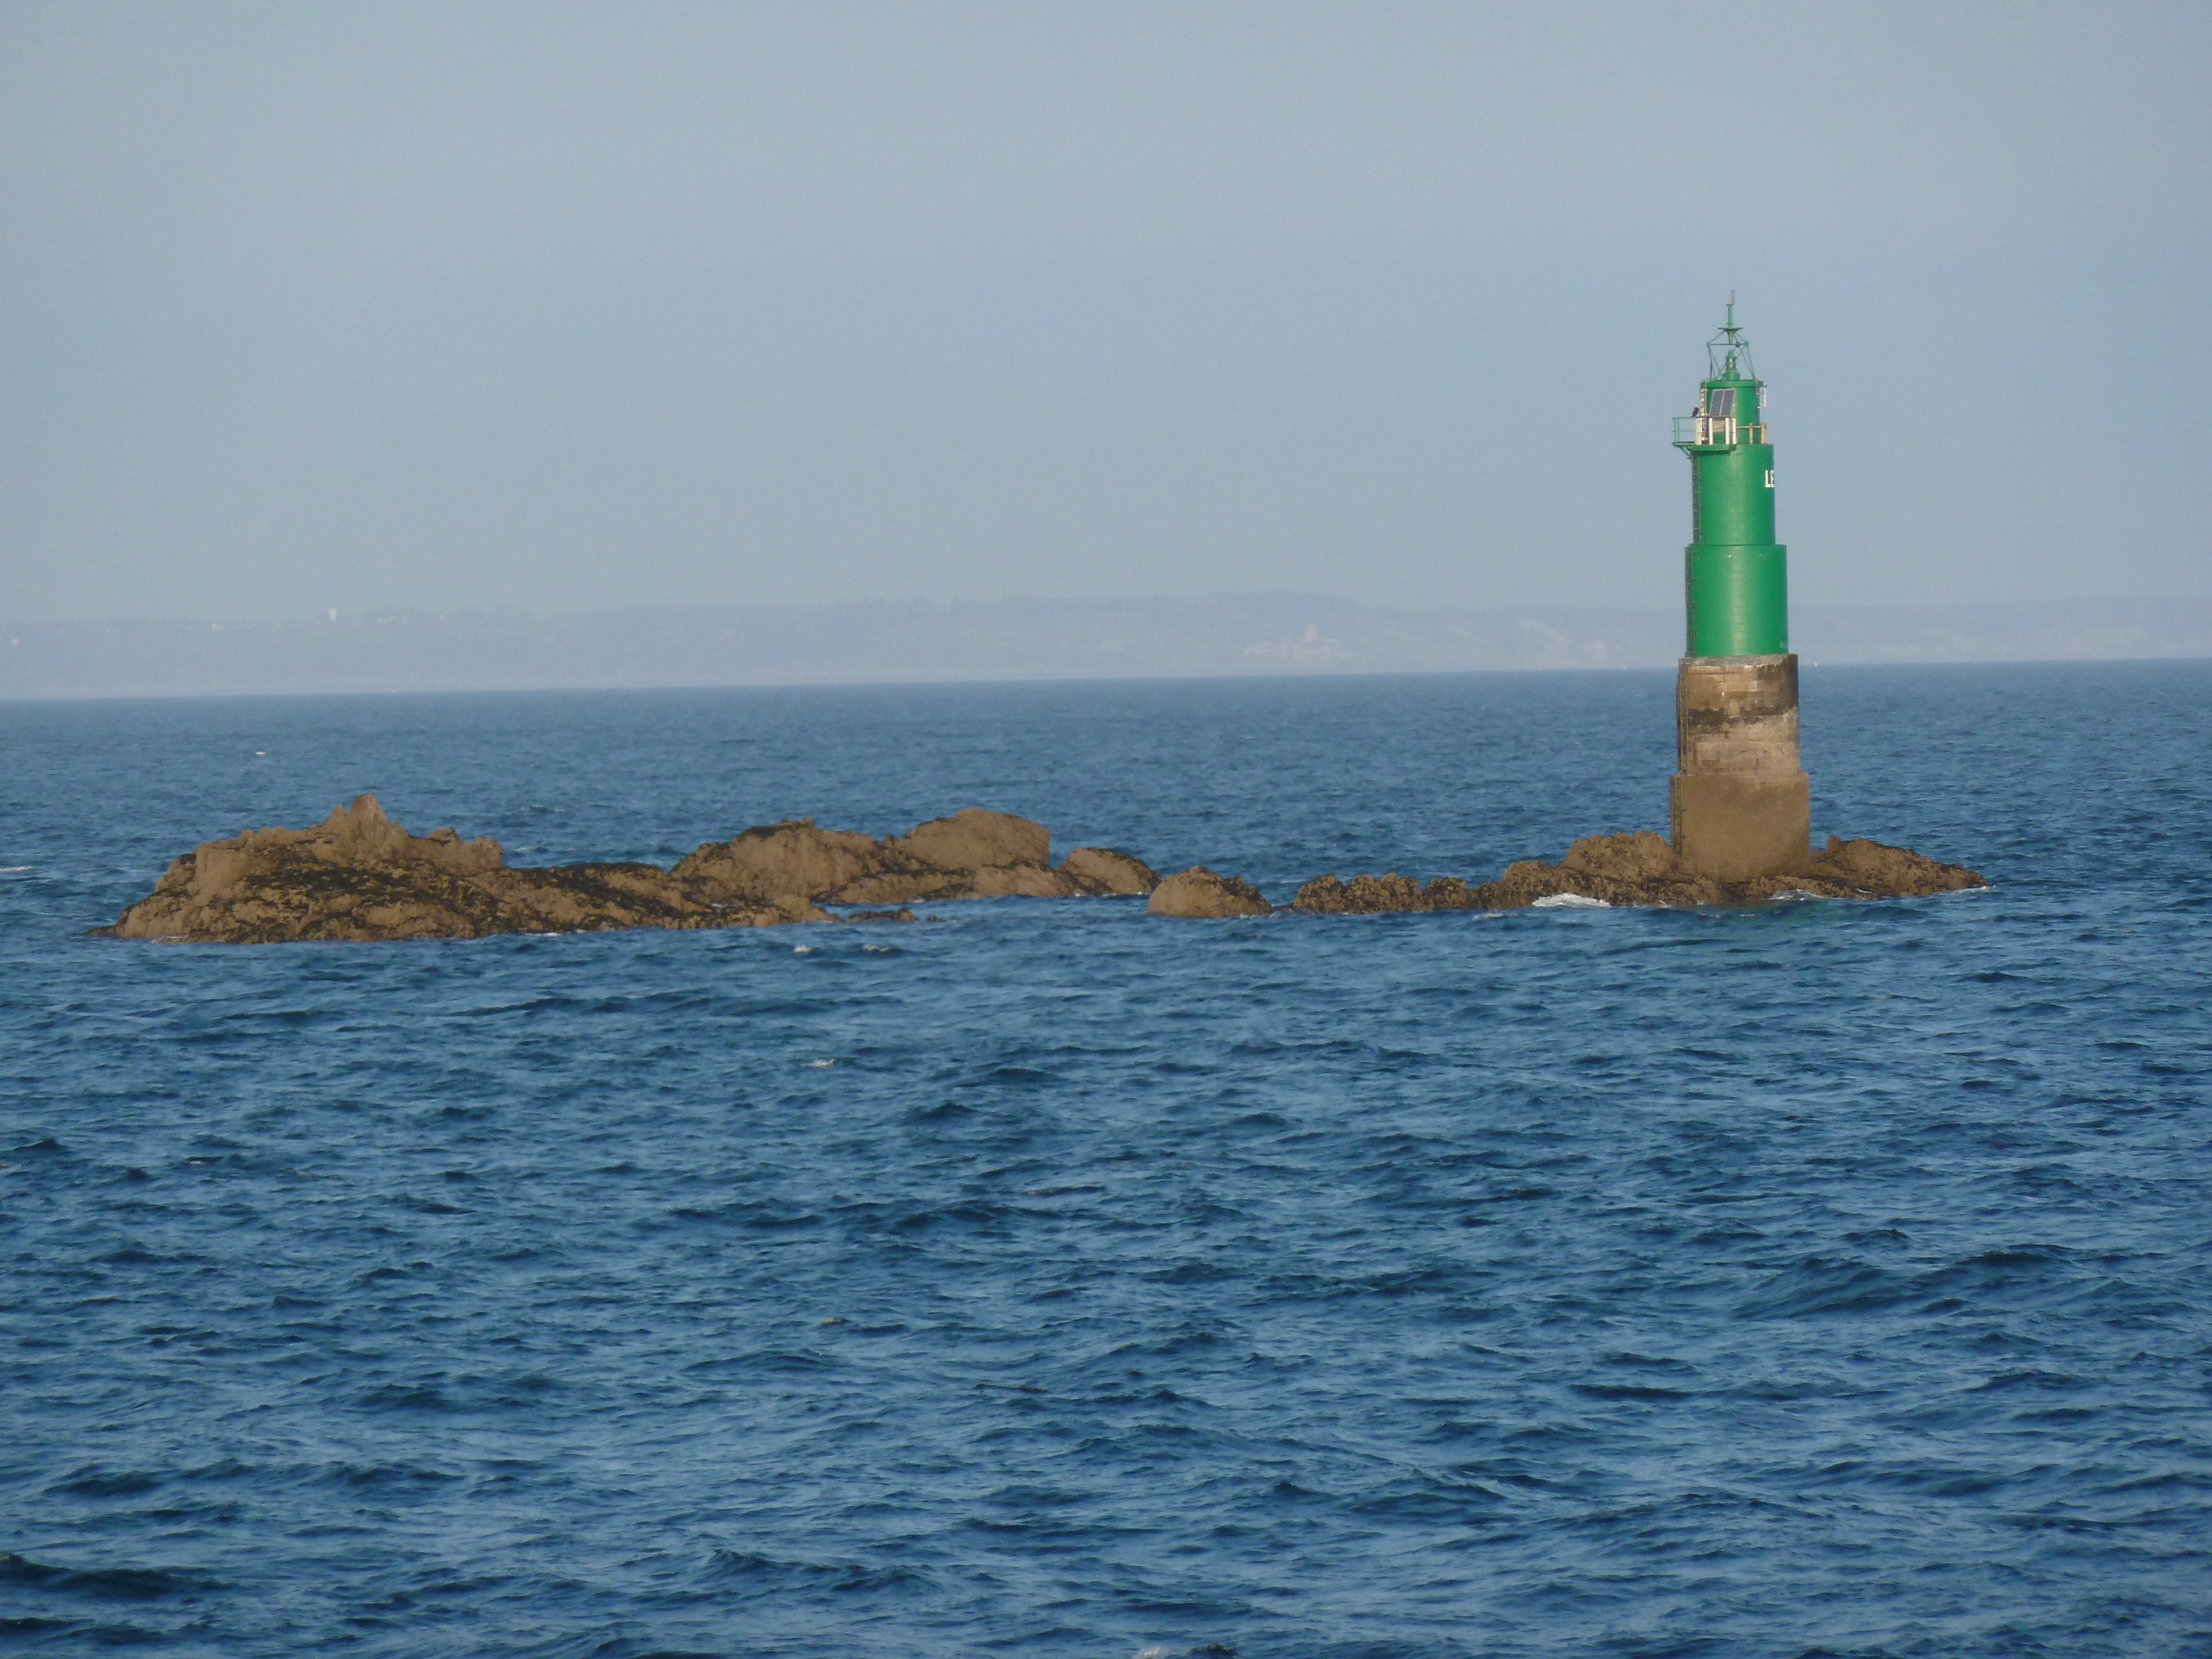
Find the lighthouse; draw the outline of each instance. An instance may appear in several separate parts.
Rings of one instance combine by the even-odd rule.
[[[1697,872],[1724,880],[1743,880],[1801,869],[1809,859],[1809,788],[1800,759],[1797,659],[1788,648],[1786,549],[1775,542],[1775,457],[1765,418],[1765,386],[1754,372],[1749,343],[1735,321],[1732,295],[1723,326],[1709,343],[1708,369],[1692,413],[1674,418],[1674,442],[1692,462],[1693,541],[1685,550],[1686,647],[1677,683],[1678,768],[1671,786],[1671,838],[1676,855]]]

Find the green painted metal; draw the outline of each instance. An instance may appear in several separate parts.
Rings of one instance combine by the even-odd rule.
[[[1676,420],[1674,441],[1692,465],[1693,542],[1685,550],[1686,654],[1695,657],[1778,654],[1788,652],[1786,549],[1774,542],[1774,460],[1763,416],[1765,388],[1753,368],[1749,345],[1734,320],[1731,295],[1725,324],[1709,345],[1709,374],[1700,384],[1697,410]]]

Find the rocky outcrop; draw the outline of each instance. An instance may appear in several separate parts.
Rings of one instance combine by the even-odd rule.
[[[1102,896],[1141,896],[1152,892],[1160,880],[1150,868],[1129,854],[1109,848],[1079,848],[1073,850],[1060,866],[1060,873],[1081,885],[1085,892]]]
[[[365,793],[311,830],[264,829],[204,845],[173,862],[149,896],[126,910],[109,932],[115,936],[230,943],[481,937],[496,933],[599,931],[635,927],[691,928],[762,925],[830,918],[801,894],[784,892],[736,905],[690,888],[654,866],[620,863],[515,869],[506,867],[501,846],[489,838],[465,842],[450,828],[415,837],[386,815],[374,797]]]
[[[1077,848],[1057,870],[1049,866],[1049,833],[1043,825],[1010,815],[969,808],[950,817],[925,823],[906,836],[878,840],[858,833],[821,830],[806,818],[748,830],[730,842],[704,844],[674,866],[672,876],[727,902],[760,902],[779,893],[802,893],[818,903],[893,904],[923,900],[1004,896],[1066,897],[1146,893],[1158,884],[1152,871],[1133,857],[1107,848]]]
[[[1422,885],[1398,874],[1355,877],[1348,883],[1329,874],[1304,884],[1293,901],[1292,908],[1321,915],[1511,908],[1579,900],[1615,906],[1676,907],[1736,904],[1797,896],[1866,900],[1924,896],[1988,886],[1979,874],[1904,849],[1869,841],[1834,838],[1798,872],[1738,882],[1722,882],[1686,869],[1662,836],[1645,832],[1589,837],[1577,842],[1557,865],[1534,860],[1513,862],[1495,882],[1472,886],[1455,878],[1438,878]]]
[[[412,836],[366,793],[310,830],[265,829],[204,845],[173,861],[151,893],[103,932],[117,937],[235,943],[481,937],[495,933],[583,932],[642,927],[697,929],[811,921],[912,920],[902,909],[838,917],[822,907],[1028,894],[1063,896],[1149,891],[1156,878],[1138,860],[1104,849],[1078,849],[1058,871],[1048,866],[1049,832],[1029,820],[972,809],[884,841],[800,820],[748,830],[730,842],[705,845],[670,870],[630,862],[510,869],[496,841],[464,841],[450,828]]]
[[[1269,915],[1273,908],[1256,889],[1238,878],[1220,876],[1201,866],[1160,880],[1148,901],[1148,915],[1183,918],[1221,918]]]
[[[1942,863],[1911,850],[1868,840],[1831,836],[1823,851],[1814,857],[1804,877],[1784,878],[1779,884],[1786,890],[1791,884],[1824,896],[1874,898],[1932,896],[1937,893],[1987,888],[1990,884],[1979,874],[1962,866]]]
[[[173,862],[151,893],[102,932],[117,937],[235,943],[479,937],[501,933],[765,926],[799,921],[914,920],[899,908],[838,915],[826,908],[994,896],[1150,896],[1149,915],[1189,919],[1267,915],[1273,907],[1249,883],[1198,866],[1162,880],[1138,859],[1109,848],[1077,848],[1054,868],[1044,825],[974,808],[883,840],[797,819],[748,830],[727,842],[706,843],[669,870],[635,862],[509,868],[495,840],[464,841],[450,828],[412,836],[366,793],[310,830],[265,829],[204,844]],[[1644,831],[1580,840],[1558,864],[1522,860],[1480,886],[1443,877],[1422,884],[1399,875],[1316,878],[1300,889],[1291,908],[1313,914],[1366,914],[1510,908],[1556,903],[1674,907],[1743,903],[1797,896],[1858,899],[1913,896],[1987,886],[1975,872],[1872,841],[1833,838],[1796,873],[1729,883],[1698,874],[1678,860],[1665,838]]]

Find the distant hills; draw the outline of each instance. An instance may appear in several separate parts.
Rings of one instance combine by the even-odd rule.
[[[1275,593],[1129,599],[855,604],[801,608],[667,607],[556,615],[389,611],[276,623],[143,620],[0,626],[0,699],[37,698],[1366,673],[1668,666],[1680,653],[1680,617],[1671,611],[1593,608],[1383,608],[1316,594]],[[1793,617],[1793,639],[1808,663],[1923,663],[2212,656],[2212,599],[2134,599],[2050,603],[1802,608]]]

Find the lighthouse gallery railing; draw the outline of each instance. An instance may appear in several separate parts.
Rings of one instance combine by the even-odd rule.
[[[1766,442],[1766,422],[1740,423],[1731,417],[1717,417],[1695,413],[1673,417],[1673,443],[1677,446],[1704,447],[1731,446],[1739,443],[1759,444]]]

